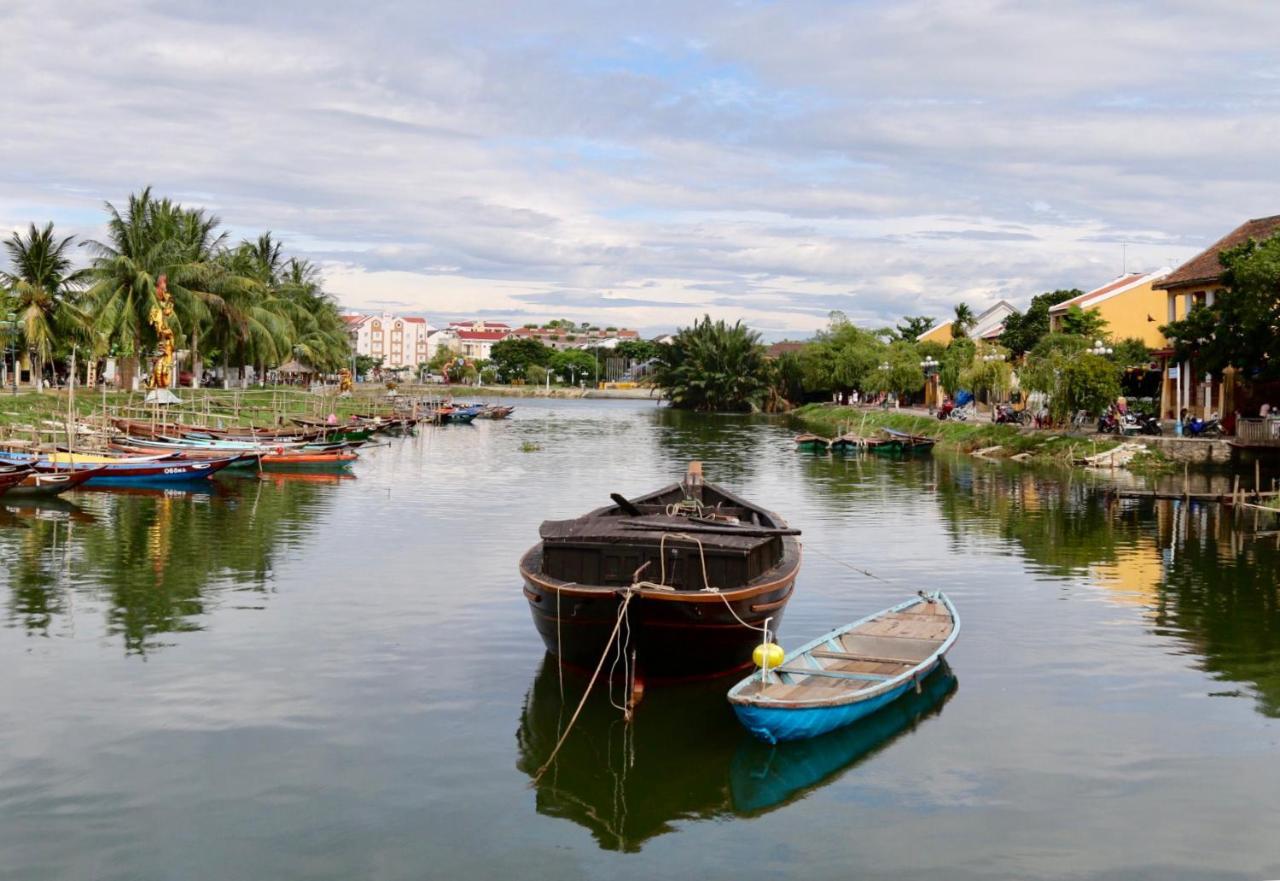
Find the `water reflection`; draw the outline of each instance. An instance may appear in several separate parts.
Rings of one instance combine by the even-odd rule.
[[[1082,577],[1116,603],[1143,607],[1156,632],[1181,639],[1202,668],[1225,681],[1246,683],[1257,698],[1257,709],[1266,716],[1280,716],[1280,601],[1276,589],[1280,550],[1275,534],[1259,530],[1253,516],[1222,505],[1175,500],[1119,499],[1077,476],[1028,470],[1011,473],[999,468],[974,468],[964,463],[940,461],[936,464],[938,503],[954,541],[960,546],[980,535],[1013,542],[1038,571],[1061,577]]]
[[[590,830],[602,850],[638,852],[647,840],[673,830],[677,822],[729,816],[754,816],[797,801],[938,713],[955,689],[955,678],[945,665],[927,679],[920,694],[912,694],[857,724],[814,740],[770,746],[751,737],[735,720],[724,696],[731,679],[651,690],[628,727],[604,688],[591,696],[553,765],[536,785],[536,807],[540,814],[571,820]],[[555,659],[546,657],[526,697],[517,734],[519,769],[532,777],[548,759],[580,698],[586,680],[566,671],[563,701]]]
[[[916,727],[925,719],[939,714],[956,691],[957,680],[944,661],[922,684],[920,693],[910,693],[855,724],[814,739],[770,745],[753,738],[744,741],[735,754],[731,766],[731,791],[734,810],[741,815],[757,815],[803,798],[815,789],[833,781],[857,763],[873,755]]]
[[[252,480],[218,480],[188,488],[118,487],[80,491],[57,499],[29,500],[1,505],[0,536],[0,555],[6,562],[4,581],[9,593],[8,621],[32,635],[52,635],[61,617],[69,615],[78,596],[102,613],[106,635],[119,638],[127,653],[145,653],[163,644],[162,635],[201,629],[203,618],[217,594],[228,589],[267,593],[272,569],[278,555],[304,541],[309,520],[323,509],[330,485],[305,481],[278,487]]]

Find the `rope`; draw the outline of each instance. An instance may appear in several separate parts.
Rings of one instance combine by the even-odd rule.
[[[603,667],[604,662],[618,634],[624,619],[627,608],[634,595],[633,590],[629,588],[624,593],[624,597],[612,632],[584,693],[568,724],[547,760],[538,770],[534,776],[532,783],[536,785],[554,761],[580,715]]]
[[[910,588],[911,586],[904,583],[883,578],[865,569],[853,565],[845,561],[826,553],[812,545],[806,544],[805,548],[818,554],[829,560],[867,577],[885,584],[896,587]]]

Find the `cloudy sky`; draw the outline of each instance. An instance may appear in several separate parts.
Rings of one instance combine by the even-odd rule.
[[[947,315],[958,300],[979,308],[1005,297],[1020,306],[1044,288],[1098,286],[1127,267],[1145,269],[1180,262],[1246,218],[1280,213],[1280,4],[1265,2],[914,2],[489,2],[334,2],[0,1],[0,232],[51,219],[68,234],[99,236],[103,200],[119,202],[141,186],[214,211],[237,238],[272,229],[293,252],[324,264],[327,287],[348,307],[413,312],[440,320],[476,315],[522,322],[561,317],[654,329],[672,328],[702,313],[745,321],[774,337],[804,335],[836,308],[872,326],[909,314]]]

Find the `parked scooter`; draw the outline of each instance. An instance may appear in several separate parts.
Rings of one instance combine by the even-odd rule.
[[[1222,437],[1223,433],[1219,417],[1215,412],[1209,420],[1203,420],[1198,417],[1194,417],[1183,421],[1183,436],[1196,437],[1217,438]]]
[[[1138,414],[1136,418],[1139,433],[1146,435],[1158,436],[1163,434],[1163,429],[1159,418],[1154,414]]]
[[[1016,410],[1011,404],[998,404],[993,412],[993,422],[1000,424],[1014,424],[1019,425],[1024,424],[1027,420],[1027,416],[1025,412]]]

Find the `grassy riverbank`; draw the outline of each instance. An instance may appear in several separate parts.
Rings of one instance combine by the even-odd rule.
[[[1119,446],[1121,440],[1053,431],[1032,430],[983,420],[970,422],[939,421],[935,418],[908,412],[812,404],[797,409],[788,414],[797,426],[806,431],[828,437],[847,432],[862,435],[873,434],[883,427],[937,438],[937,450],[972,454],[980,451],[987,457],[1056,464],[1075,464],[1080,458],[1110,451]],[[1137,456],[1128,466],[1131,471],[1160,472],[1172,467],[1172,463],[1155,450]]]

